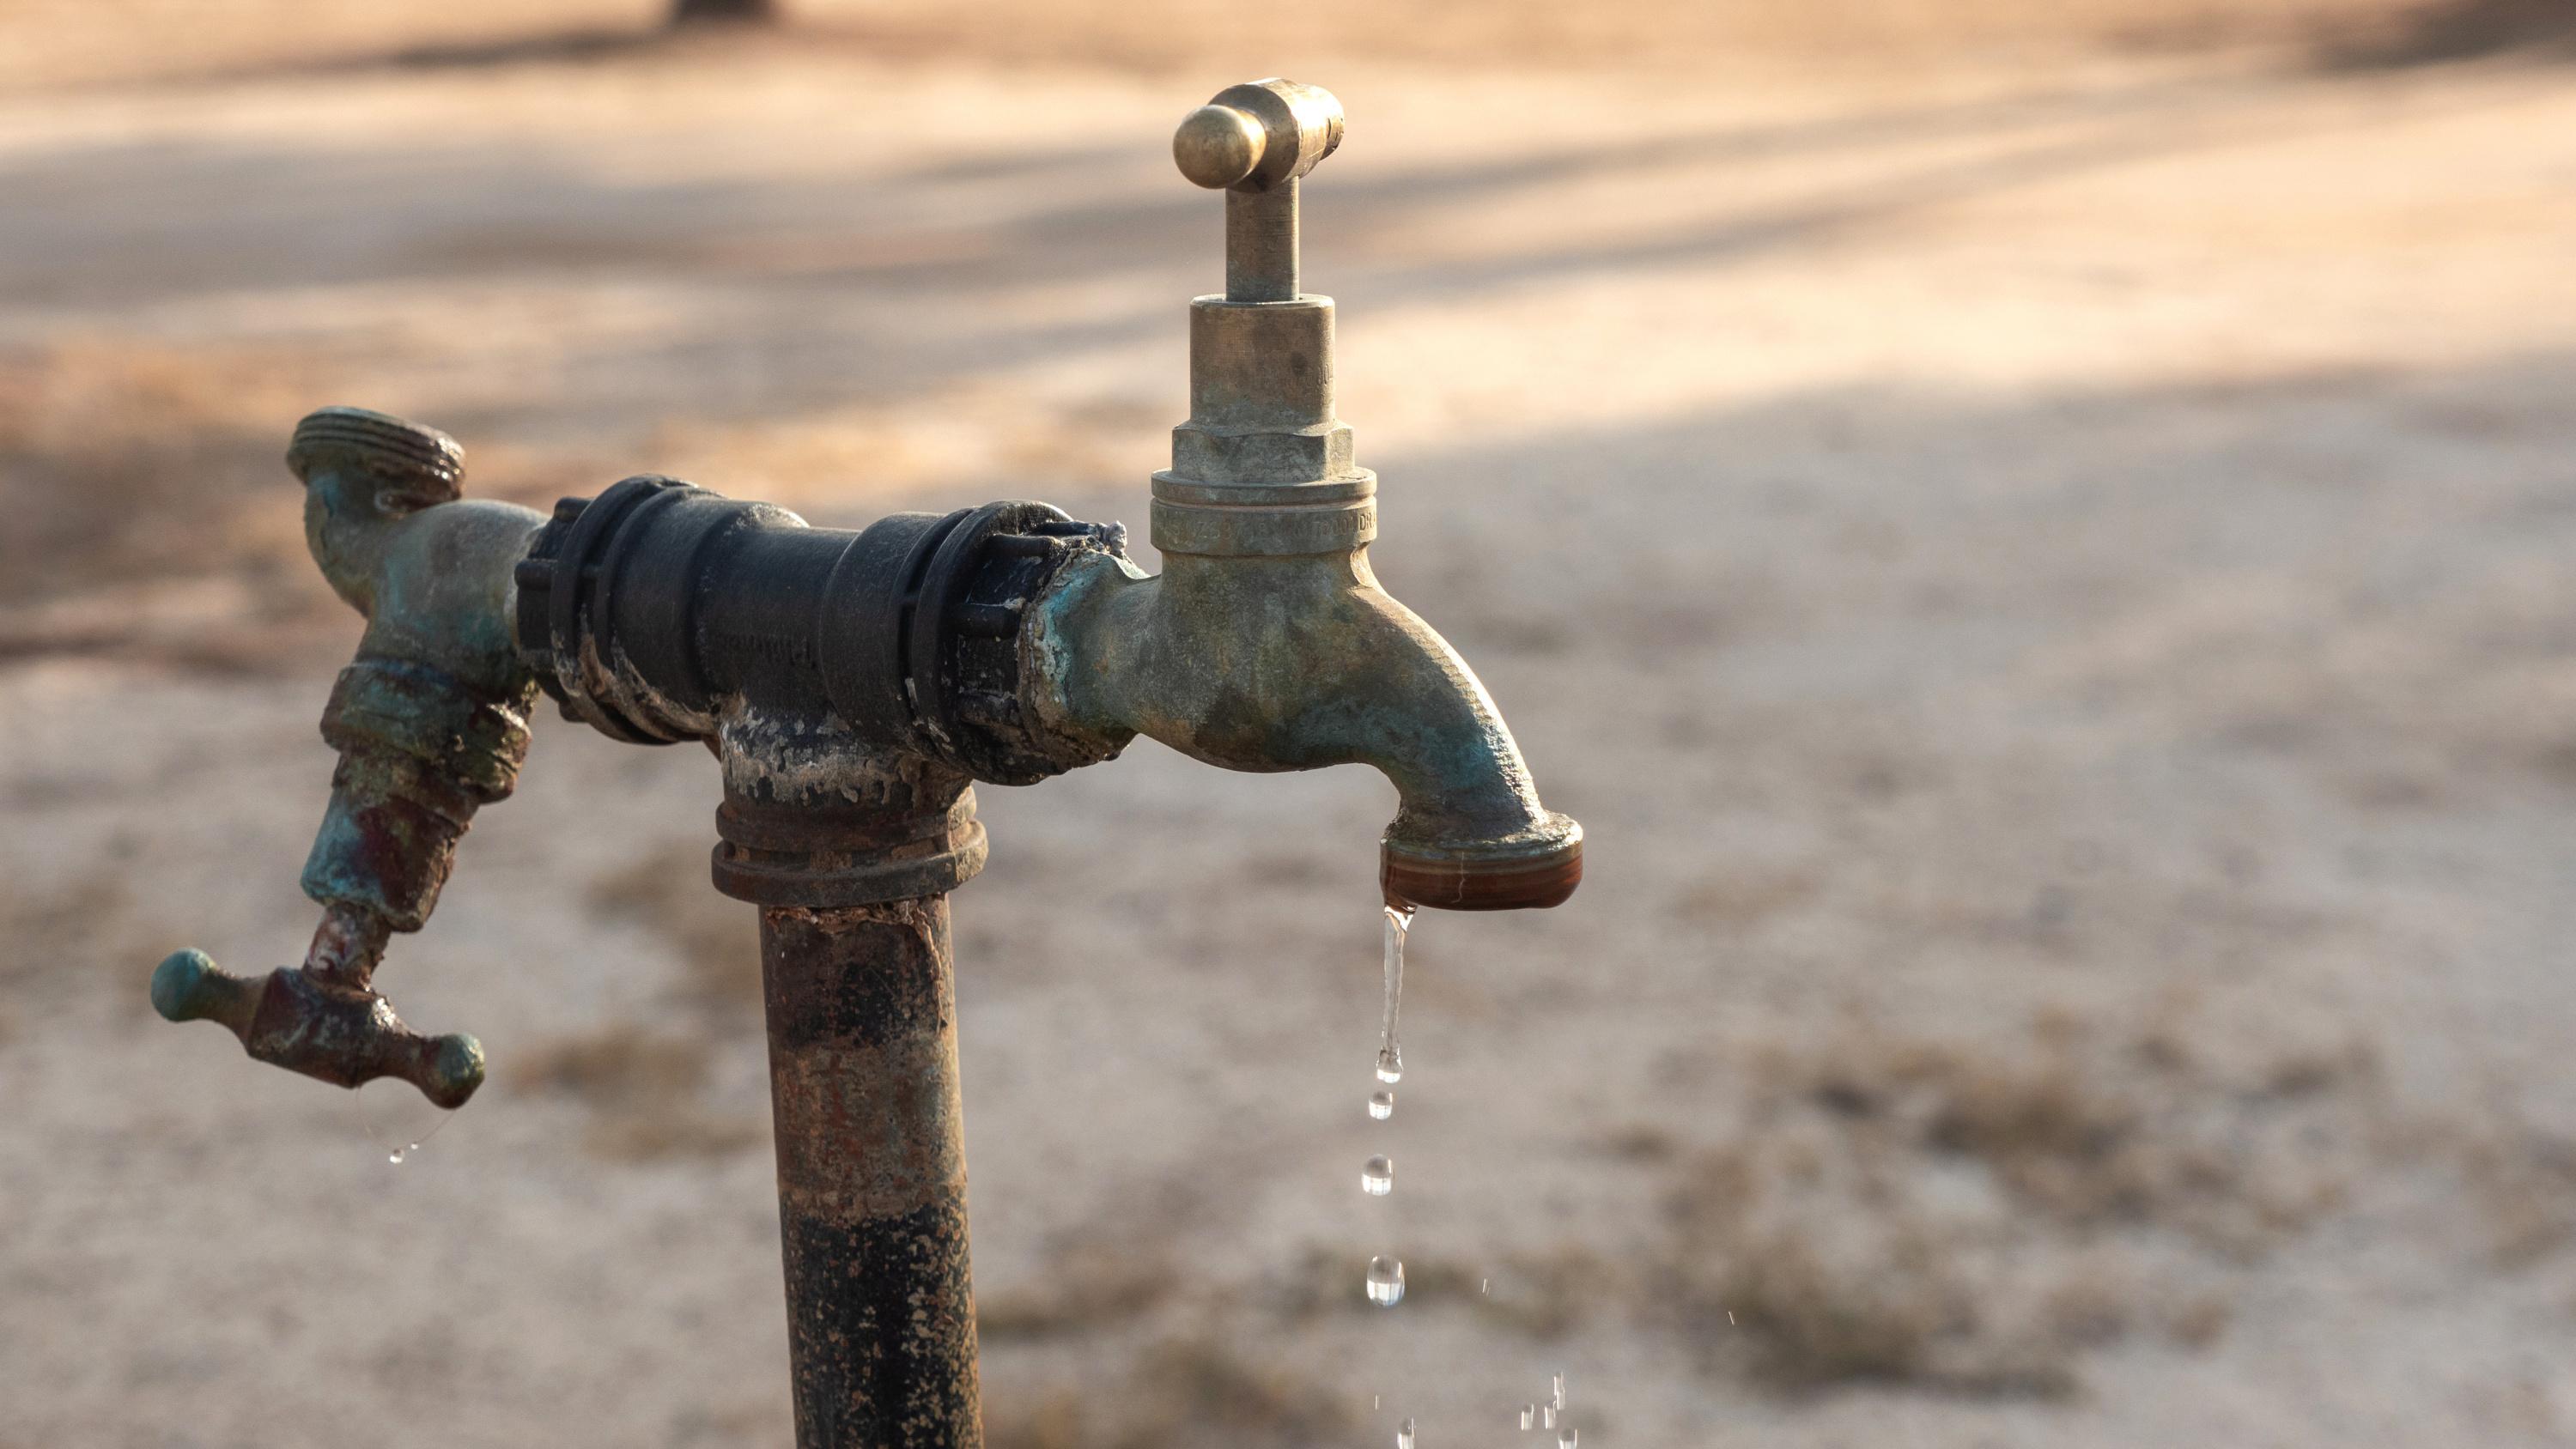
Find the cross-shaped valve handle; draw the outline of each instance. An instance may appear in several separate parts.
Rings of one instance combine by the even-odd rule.
[[[436,1106],[452,1110],[462,1106],[482,1083],[486,1068],[480,1043],[467,1034],[428,1037],[409,1029],[368,981],[385,936],[346,912],[332,911],[326,917],[303,967],[280,968],[255,979],[226,973],[204,952],[190,948],[168,955],[154,972],[150,995],[158,1014],[174,1022],[202,1019],[218,1021],[238,1036],[251,1057],[347,1088],[388,1075],[412,1083]]]

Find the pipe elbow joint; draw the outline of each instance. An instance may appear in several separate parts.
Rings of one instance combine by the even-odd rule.
[[[307,894],[334,910],[358,912],[380,931],[416,931],[427,921],[473,811],[510,794],[527,749],[534,682],[512,642],[513,571],[545,519],[513,504],[461,500],[462,450],[442,432],[356,408],[325,408],[306,417],[296,431],[287,462],[306,486],[307,545],[334,590],[369,621],[356,657],[337,679],[322,720],[322,735],[340,754],[331,803],[308,858],[302,882]]]
[[[1040,686],[1030,708],[1057,730],[1106,753],[1141,733],[1205,763],[1241,771],[1278,772],[1357,762],[1379,769],[1397,789],[1400,808],[1381,841],[1381,883],[1389,904],[1471,910],[1547,907],[1567,899],[1581,879],[1582,828],[1541,804],[1517,745],[1482,684],[1446,640],[1376,584],[1361,552],[1264,558],[1170,555],[1166,574],[1151,577],[1107,554],[1082,562],[1034,611],[1028,679]]]

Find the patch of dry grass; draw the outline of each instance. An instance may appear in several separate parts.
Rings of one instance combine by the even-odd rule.
[[[1170,1261],[1159,1256],[1129,1253],[1100,1244],[1068,1252],[1049,1264],[1042,1281],[1002,1291],[979,1291],[977,1298],[978,1333],[987,1342],[1045,1338],[1094,1329],[1145,1314],[1170,1299],[1180,1276]]]
[[[702,1102],[713,1049],[699,1036],[661,1033],[633,1023],[615,1023],[592,1034],[555,1039],[524,1054],[513,1068],[516,1081],[529,1089],[575,1096],[595,1111],[584,1145],[597,1155],[618,1161],[642,1161],[685,1156],[719,1155],[755,1146],[763,1139],[760,1123],[711,1113]]]
[[[991,1449],[1178,1449],[1185,1445],[1219,1443],[1251,1449],[1315,1445],[1349,1438],[1354,1418],[1339,1392],[1265,1361],[1255,1362],[1218,1340],[1196,1337],[1162,1341],[1139,1356],[1127,1383],[1105,1391],[1096,1385],[1079,1394],[1068,1387],[1045,1394],[1029,1405],[987,1404],[985,1441]]]
[[[302,562],[301,518],[294,480],[281,459],[293,424],[315,397],[317,360],[306,352],[233,346],[179,347],[109,338],[63,340],[38,351],[0,357],[0,506],[11,522],[0,534],[0,604],[147,576],[233,571],[273,577]]]
[[[2545,1133],[2513,1119],[2501,1127],[2471,1136],[2462,1147],[2465,1182],[2490,1234],[2486,1246],[2499,1267],[2518,1270],[2576,1243],[2576,1141]]]
[[[1973,1393],[2063,1394],[2075,1387],[2082,1352],[2146,1327],[2184,1344],[2209,1344],[2225,1328],[2228,1304],[2194,1282],[2261,1255],[2335,1208],[2351,1180],[2369,1168],[2386,1108],[2374,1054],[2359,1044],[2280,1050],[2232,1069],[2180,1049],[2178,1029],[2164,1021],[2124,1034],[2047,1016],[2020,1038],[1985,1047],[1855,1025],[1809,1047],[1780,1049],[1755,1063],[1748,1114],[1735,1137],[1686,1161],[1677,1174],[1664,1272],[1679,1323],[1718,1360],[1785,1389],[1810,1389],[1857,1380],[1902,1381]]]
[[[123,992],[126,1005],[140,1009],[151,969],[164,954],[185,943],[147,898],[138,895],[112,861],[103,863],[57,887],[0,881],[0,998],[15,1006],[88,988],[112,999]]]
[[[708,883],[708,842],[670,841],[638,855],[629,864],[592,882],[585,903],[598,915],[640,925],[662,938],[682,966],[681,995],[688,1005],[718,1013],[760,1012],[762,993],[756,916],[751,907],[716,893]]]

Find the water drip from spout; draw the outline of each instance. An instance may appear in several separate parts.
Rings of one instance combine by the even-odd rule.
[[[1403,1298],[1405,1290],[1405,1276],[1401,1263],[1394,1258],[1380,1255],[1371,1259],[1366,1276],[1366,1292],[1370,1301],[1384,1307],[1392,1307]]]
[[[1384,909],[1384,1007],[1381,1046],[1376,1065],[1377,1079],[1390,1085],[1400,1081],[1404,1069],[1397,1032],[1402,982],[1405,945],[1414,913],[1413,908],[1389,906]]]
[[[363,1134],[377,1149],[385,1152],[389,1165],[400,1166],[416,1153],[457,1115],[455,1111],[436,1108],[421,1100],[408,1083],[381,1077],[352,1090]]]

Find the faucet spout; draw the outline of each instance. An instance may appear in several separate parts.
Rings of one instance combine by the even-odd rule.
[[[1032,613],[1026,679],[1038,685],[1028,703],[1050,729],[1104,755],[1141,733],[1205,763],[1255,773],[1359,763],[1378,769],[1397,789],[1400,808],[1381,841],[1381,882],[1389,905],[1474,910],[1554,906],[1567,898],[1581,879],[1581,828],[1542,806],[1510,730],[1474,673],[1444,638],[1378,585],[1362,548],[1346,552],[1287,556],[1169,556],[1167,573],[1149,578],[1122,557],[1100,551],[1077,562]]]

